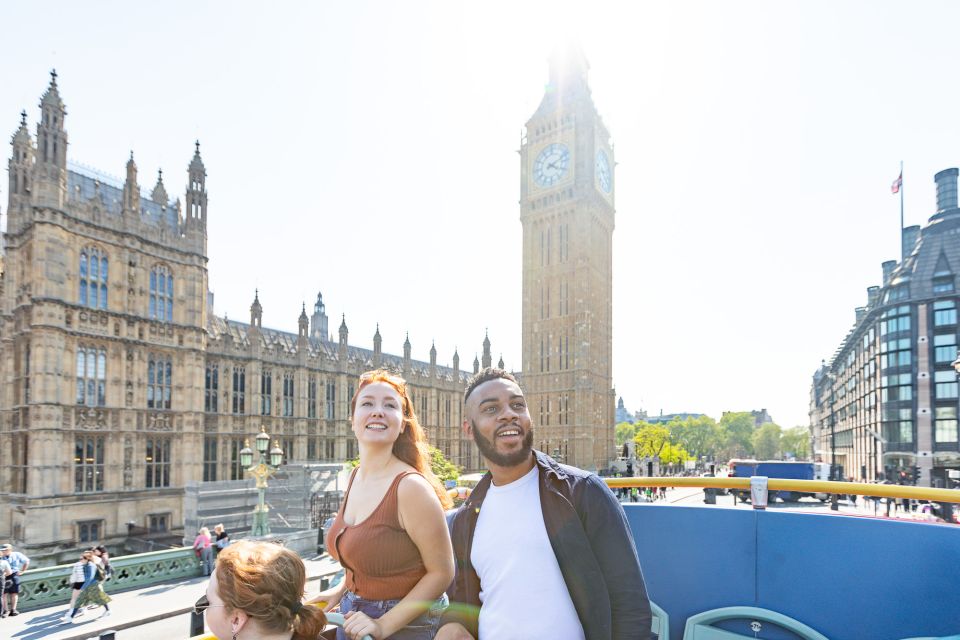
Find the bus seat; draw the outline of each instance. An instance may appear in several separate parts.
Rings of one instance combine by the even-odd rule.
[[[755,624],[767,622],[787,630],[806,640],[828,640],[825,636],[800,622],[778,612],[756,607],[741,606],[721,608],[699,613],[687,619],[682,640],[735,640],[756,639],[757,633],[750,628]],[[746,633],[742,634],[711,626],[718,622],[738,619],[744,620]]]
[[[652,616],[651,619],[651,632],[660,640],[669,640],[669,618],[667,613],[658,605],[651,601],[649,601]]]

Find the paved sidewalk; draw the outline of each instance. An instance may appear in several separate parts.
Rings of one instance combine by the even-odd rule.
[[[102,609],[87,610],[72,623],[61,623],[60,619],[66,611],[67,604],[23,612],[19,616],[0,619],[0,637],[15,640],[85,640],[98,637],[102,631],[128,629],[150,622],[190,612],[194,603],[205,591],[208,578],[198,577],[190,579],[159,584],[140,589],[113,594],[106,582],[106,590],[111,597],[110,616],[101,619]],[[319,585],[316,581],[322,577],[339,571],[340,565],[325,554],[317,558],[305,561],[308,579],[307,595],[319,592]],[[118,634],[118,640],[137,637],[134,629],[125,634]],[[182,638],[187,639],[188,628],[184,627]]]

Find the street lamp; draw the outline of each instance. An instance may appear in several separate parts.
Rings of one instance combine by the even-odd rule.
[[[265,428],[261,426],[261,433],[256,436],[255,443],[258,455],[258,463],[253,465],[253,452],[249,446],[249,441],[245,442],[245,446],[240,453],[240,465],[245,468],[246,472],[256,479],[256,487],[258,491],[258,503],[254,513],[253,525],[251,531],[251,536],[265,536],[270,534],[268,514],[268,508],[265,503],[265,491],[268,487],[267,479],[275,473],[282,462],[283,452],[278,443],[274,442],[274,447],[268,451],[270,440],[270,436],[265,432]]]

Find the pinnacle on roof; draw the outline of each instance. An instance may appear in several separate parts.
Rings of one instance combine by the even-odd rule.
[[[405,340],[403,344],[404,348],[409,348],[411,345],[409,339],[409,334],[407,331]]]
[[[379,339],[381,338],[379,330],[379,323],[376,323],[376,329],[374,337],[375,339]]]
[[[436,355],[436,350],[434,341],[432,341],[430,352],[431,356],[435,357]]]
[[[50,73],[51,76],[51,80],[49,85],[41,100],[41,106],[52,106],[58,109],[62,109],[64,105],[59,93],[56,81],[57,74],[54,68]]]
[[[19,128],[15,133],[12,140],[13,143],[22,142],[29,143],[31,139],[29,131],[27,127],[27,114],[25,110],[21,110],[21,119]]]
[[[307,321],[308,319],[305,310],[305,302],[303,302],[303,305],[301,314],[299,318],[300,321]]]
[[[258,310],[262,310],[262,307],[258,297],[258,289],[255,289],[255,298],[251,306],[251,310],[257,309]]]
[[[505,367],[503,359],[501,353],[498,363],[498,368],[503,369]]]
[[[348,331],[348,329],[345,320],[345,313],[343,313],[342,316],[342,322],[339,329],[341,333],[344,333]]]
[[[204,167],[200,153],[200,145],[199,140],[195,140],[195,152],[189,167],[192,171],[192,169],[204,169]]]
[[[488,351],[491,344],[488,335],[488,331],[489,330],[485,329],[485,337],[483,343],[484,349]]]
[[[168,196],[163,182],[162,169],[158,169],[158,175],[157,182],[151,193],[151,198],[154,202],[158,202],[165,205],[168,203]]]

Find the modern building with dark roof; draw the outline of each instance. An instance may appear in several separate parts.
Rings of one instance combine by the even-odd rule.
[[[903,260],[882,263],[882,285],[868,287],[866,305],[855,309],[856,321],[829,362],[824,361],[813,377],[810,402],[811,446],[818,460],[834,463],[834,477],[873,480],[918,476],[918,485],[949,487],[960,470],[960,447],[958,443],[958,375],[953,366],[958,354],[958,300],[956,275],[960,267],[960,211],[957,193],[958,169],[950,168],[935,174],[937,210],[924,227],[914,226],[902,230]]]

